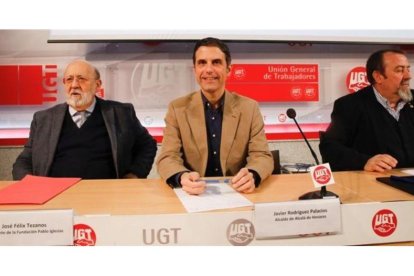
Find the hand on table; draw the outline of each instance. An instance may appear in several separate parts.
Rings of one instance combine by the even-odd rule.
[[[231,184],[234,189],[239,192],[248,193],[250,193],[254,191],[255,187],[255,179],[254,181],[253,173],[249,172],[247,168],[242,168],[231,180]]]
[[[198,195],[204,192],[206,188],[206,183],[200,179],[200,176],[198,172],[186,172],[181,175],[180,183],[182,187],[183,190],[192,195]]]
[[[366,163],[364,167],[365,172],[366,171],[381,172],[395,168],[398,162],[395,158],[390,155],[386,154],[378,154],[369,159]]]

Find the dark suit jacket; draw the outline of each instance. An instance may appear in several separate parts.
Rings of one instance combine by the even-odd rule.
[[[343,97],[335,101],[333,110],[331,116],[331,123],[326,132],[321,137],[319,148],[324,162],[329,162],[332,170],[363,170],[364,166],[368,159],[378,154],[389,154],[398,160],[398,167],[409,167],[414,166],[414,111],[412,103],[406,104],[400,113],[400,117],[398,123],[389,113],[376,99],[372,86],[369,86],[357,92]]]
[[[269,151],[264,129],[264,123],[257,102],[245,97],[225,91],[220,152],[220,160],[222,171],[225,176],[234,176],[243,166],[258,173],[262,181],[273,172],[273,158]],[[208,146],[205,117],[201,93],[197,91],[173,101],[169,106],[165,120],[166,124],[161,152],[157,160],[158,172],[163,179],[167,179],[179,172],[191,170],[199,172],[201,176],[205,176],[208,158]]]
[[[132,105],[123,103],[96,98],[100,105],[103,118],[109,135],[117,178],[121,178],[128,173],[132,173],[141,178],[145,178],[150,172],[157,149],[156,142],[148,132],[146,128],[142,126],[136,116],[135,111]],[[66,112],[68,112],[68,105],[64,103],[55,106],[46,110],[35,112],[31,126],[29,139],[25,146],[23,151],[18,157],[13,166],[13,179],[20,179],[29,174],[40,176],[47,176],[51,167],[59,140],[61,130]]]

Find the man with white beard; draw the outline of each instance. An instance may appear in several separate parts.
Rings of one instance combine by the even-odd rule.
[[[319,147],[324,162],[329,162],[332,169],[337,171],[342,170],[360,170],[382,172],[395,168],[414,167],[414,119],[413,96],[409,85],[411,77],[409,62],[404,52],[398,50],[388,49],[373,53],[369,58],[366,65],[367,77],[371,85],[352,94],[341,97],[335,101],[331,117],[331,123],[326,132],[321,134],[321,139]]]
[[[68,65],[64,73],[63,81],[67,102],[35,113],[31,124],[30,135],[29,139],[13,166],[13,178],[17,180],[28,174],[40,176],[63,177],[79,177],[85,179],[140,178],[145,178],[150,172],[157,148],[155,140],[141,124],[137,118],[132,104],[122,103],[98,98],[94,95],[100,90],[102,83],[99,72],[95,67],[85,60],[75,60]]]

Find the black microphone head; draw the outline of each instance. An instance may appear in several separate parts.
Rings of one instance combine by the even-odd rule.
[[[292,119],[294,119],[296,116],[296,112],[293,108],[289,108],[286,112],[287,116]]]

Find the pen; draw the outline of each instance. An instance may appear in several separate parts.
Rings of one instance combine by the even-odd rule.
[[[230,184],[230,180],[229,178],[221,179],[217,179],[203,178],[198,179],[201,181],[205,181],[207,183],[205,184],[210,184],[223,182],[228,184],[229,182]]]

